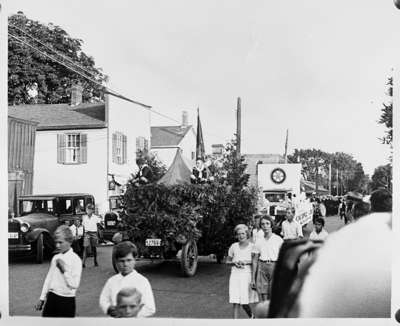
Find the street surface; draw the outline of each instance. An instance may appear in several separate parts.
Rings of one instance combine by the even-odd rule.
[[[137,262],[137,270],[149,279],[153,289],[156,303],[156,317],[193,318],[232,318],[232,308],[228,301],[228,287],[230,268],[223,264],[218,264],[209,257],[200,257],[197,273],[193,278],[181,277],[179,264],[175,262],[152,263],[148,262]],[[30,260],[25,258],[12,261],[9,266],[10,310],[10,315],[27,316],[40,316],[40,312],[35,311],[33,307],[39,298],[43,282],[49,267],[48,261],[40,265],[36,264]],[[103,286],[108,278],[115,274],[111,264],[111,247],[99,247],[99,267],[94,267],[92,258],[89,258],[83,271],[80,287],[77,294],[77,316],[104,316],[98,305],[98,299]],[[326,229],[331,233],[343,226],[343,222],[336,216],[326,217]],[[309,223],[305,237],[311,232],[312,227]],[[245,313],[241,311],[241,318],[246,318]]]

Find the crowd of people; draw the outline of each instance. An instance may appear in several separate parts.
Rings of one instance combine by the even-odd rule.
[[[280,235],[273,233],[275,219],[265,213],[254,216],[251,225],[240,224],[235,227],[233,231],[237,241],[229,247],[226,263],[232,267],[229,282],[229,301],[233,306],[233,318],[238,318],[241,307],[250,318],[265,317],[271,295],[271,291],[275,268],[282,244],[286,241],[298,240],[304,237],[302,227],[294,218],[295,211],[293,206],[289,206],[286,211],[286,218],[282,225]],[[93,214],[93,206],[89,203],[86,208],[87,214],[83,216],[82,225],[78,222],[70,226],[62,225],[55,231],[54,237],[57,254],[52,258],[39,300],[35,308],[42,311],[42,317],[74,317],[76,313],[75,295],[80,283],[82,270],[85,266],[88,250],[92,249],[94,260],[94,265],[98,267],[96,251],[98,243],[96,228],[100,218]],[[129,241],[124,241],[114,246],[113,254],[119,273],[109,278],[104,286],[99,299],[99,306],[104,313],[112,317],[151,317],[156,311],[153,293],[150,283],[145,277],[135,270],[135,264],[138,251],[135,245]],[[385,190],[378,190],[371,195],[370,211],[362,210],[357,207],[358,202],[353,202],[353,211],[356,217],[350,222],[355,221],[364,215],[369,215],[369,219],[380,219],[382,213],[391,212],[391,194]],[[331,237],[324,228],[325,222],[324,218],[318,216],[314,221],[313,230],[309,236],[310,241],[324,241]],[[310,300],[309,293],[317,289],[313,287],[306,287],[306,300]],[[82,260],[78,255],[80,248],[79,240],[83,246]],[[334,255],[335,245],[328,241],[328,246]],[[307,307],[305,315],[315,313]],[[338,210],[339,216],[344,213],[341,205]],[[380,222],[372,220],[372,225]]]

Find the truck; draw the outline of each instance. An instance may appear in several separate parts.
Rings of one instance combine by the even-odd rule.
[[[307,225],[312,219],[312,205],[307,202],[301,200],[301,164],[295,163],[275,163],[257,164],[257,180],[258,186],[262,194],[262,210],[275,219],[275,226],[274,231],[280,234],[281,225],[285,218],[287,207],[294,206],[296,210],[295,215],[295,219],[303,226]]]

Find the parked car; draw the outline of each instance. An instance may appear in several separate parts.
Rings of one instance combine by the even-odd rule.
[[[121,230],[122,226],[122,218],[124,214],[124,208],[122,200],[122,196],[114,195],[116,196],[110,196],[109,201],[109,212],[106,213],[104,217],[104,228],[102,232],[104,240],[112,241],[114,234]]]
[[[81,219],[85,212],[86,205],[90,203],[95,204],[93,195],[83,193],[72,193],[70,194],[27,195],[19,197],[18,202],[18,206],[17,217],[13,217],[8,220],[8,248],[10,257],[18,255],[31,255],[35,257],[37,263],[42,263],[45,256],[50,256],[54,250],[54,246],[53,233],[59,225],[68,223],[69,224],[76,219]]]

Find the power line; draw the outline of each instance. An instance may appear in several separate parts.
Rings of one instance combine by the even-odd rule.
[[[78,67],[89,75],[93,77],[95,76],[92,72],[88,70],[83,66],[75,62],[70,58],[64,55],[56,50],[50,45],[48,45],[44,43],[38,39],[34,37],[22,29],[15,25],[11,23],[7,24],[16,29],[43,46],[52,51],[64,59],[68,61],[72,64]],[[107,77],[105,74],[101,73],[99,74],[103,76]]]
[[[92,74],[84,69],[79,65],[70,59],[60,54],[55,50],[48,46],[14,25],[10,24],[11,26],[16,28],[22,32],[26,35],[33,39],[47,48],[55,52],[62,57],[67,59],[70,64],[69,66],[64,62],[62,62],[53,56],[42,51],[21,38],[11,33],[8,33],[12,38],[38,52],[48,58],[63,66],[86,79],[91,82],[101,87],[103,92],[141,106],[145,108],[151,112],[179,124],[179,121],[169,116],[155,110],[150,106],[137,101],[131,99],[103,85],[97,81],[82,73],[70,66],[73,65],[90,74]],[[206,132],[206,134],[213,136],[222,140],[222,137]]]

